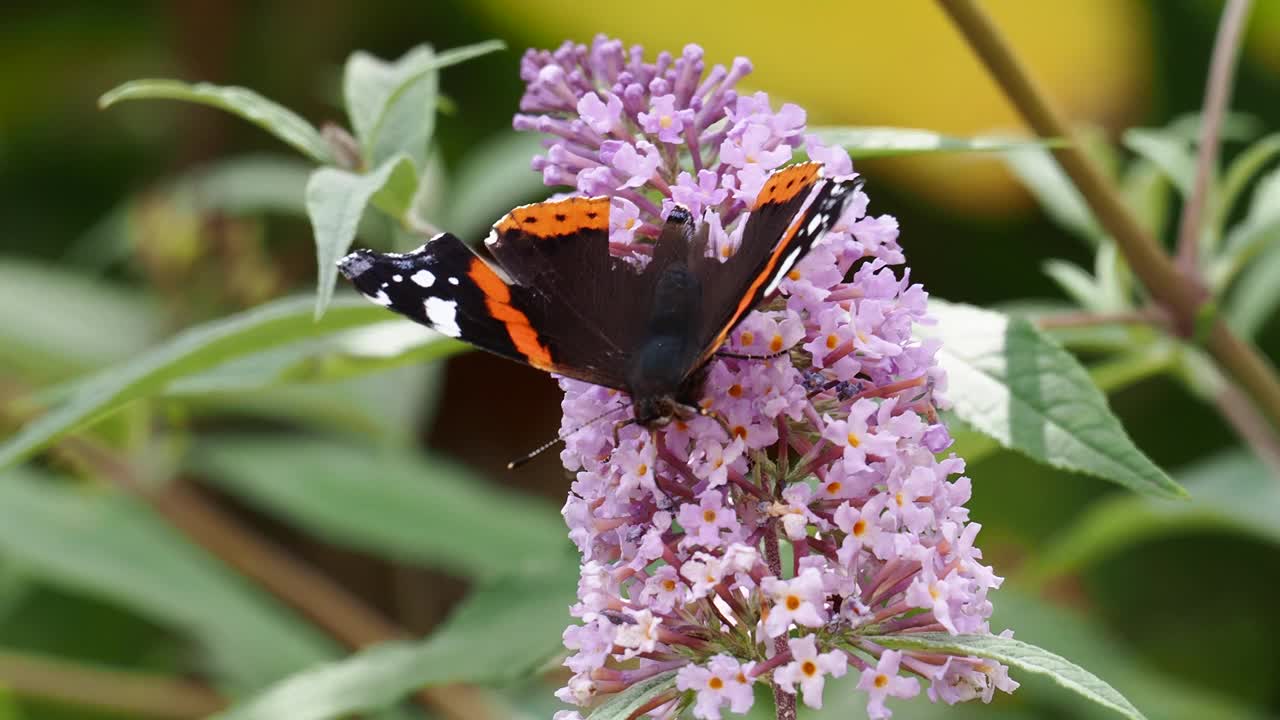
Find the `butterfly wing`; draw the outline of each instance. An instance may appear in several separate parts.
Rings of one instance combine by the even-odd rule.
[[[608,198],[573,198],[517,208],[497,223],[486,245],[507,274],[505,278],[454,235],[442,233],[414,252],[399,254],[359,250],[341,260],[340,269],[366,297],[429,327],[493,353],[549,372],[623,390],[625,365],[635,341],[626,318],[647,285],[633,268],[608,254]]]
[[[712,357],[735,326],[763,299],[774,292],[790,270],[840,217],[847,202],[861,185],[861,179],[825,179],[820,175],[820,164],[811,162],[787,166],[773,173],[766,182],[746,220],[739,247],[726,259],[707,257],[705,245],[694,247],[690,261],[691,268],[701,281],[704,289],[704,311],[699,330],[699,341],[703,351],[695,370]]]

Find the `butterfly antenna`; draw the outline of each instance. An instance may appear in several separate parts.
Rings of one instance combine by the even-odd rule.
[[[624,405],[604,412],[589,420],[565,435],[559,435],[555,438],[547,442],[521,457],[509,462],[507,466],[507,470],[514,470],[526,464],[542,453],[560,443],[565,441],[567,437],[621,409],[628,407]]]
[[[514,470],[526,464],[545,451],[564,441],[563,437],[558,436],[547,442],[523,456],[510,462],[506,465],[508,470]]]

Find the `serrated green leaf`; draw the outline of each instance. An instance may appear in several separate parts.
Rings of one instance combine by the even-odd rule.
[[[1249,454],[1239,451],[1222,455],[1195,465],[1178,475],[1191,497],[1191,501],[1174,503],[1131,497],[1115,498],[1095,504],[1042,553],[1030,575],[1038,579],[1075,571],[1106,556],[1155,537],[1208,530],[1237,533],[1280,547],[1280,485],[1263,464]]]
[[[676,670],[664,672],[642,681],[635,683],[623,691],[611,697],[604,703],[596,708],[587,716],[587,720],[630,720],[636,711],[658,696],[675,689]]]
[[[1123,134],[1123,141],[1126,147],[1149,161],[1159,168],[1177,189],[1185,196],[1191,192],[1195,177],[1195,161],[1190,142],[1168,131],[1144,128],[1131,128]]]
[[[966,305],[930,300],[930,312],[939,320],[935,326],[917,326],[917,335],[942,341],[937,362],[947,372],[953,411],[972,427],[993,437],[1006,447],[1053,466],[1114,481],[1140,493],[1166,497],[1183,497],[1186,493],[1135,446],[1086,371],[1075,358],[1025,320]]]
[[[1116,690],[1093,674],[1069,661],[1044,649],[1013,639],[990,635],[964,635],[954,636],[943,633],[919,633],[907,635],[869,636],[864,639],[892,649],[974,656],[994,660],[1023,671],[1051,678],[1058,684],[1101,706],[1108,708],[1132,720],[1145,720],[1145,716]]]
[[[129,361],[91,376],[78,383],[70,399],[29,423],[0,446],[0,468],[7,467],[39,451],[64,435],[88,424],[135,400],[158,395],[174,380],[203,371],[234,359],[284,344],[352,328],[386,321],[386,310],[357,297],[336,302],[324,319],[318,322],[313,319],[310,298],[292,298],[274,302],[221,320],[191,328]]]
[[[419,171],[424,168],[435,121],[439,69],[504,48],[504,43],[495,40],[452,49],[437,55],[428,44],[413,48],[398,60],[389,63],[363,52],[354,53],[348,60],[344,73],[344,95],[353,127],[369,166],[377,166],[400,153],[408,154]]]
[[[363,448],[328,440],[222,437],[199,443],[190,464],[224,489],[331,542],[402,561],[420,563],[474,579],[544,571],[574,563],[574,557],[561,516],[552,505],[491,488],[464,467],[440,457],[400,450]]]
[[[218,670],[242,690],[252,689],[334,656],[337,648],[301,619],[164,524],[134,499],[108,490],[76,489],[27,468],[11,470],[0,477],[0,553],[19,563],[32,576],[77,592],[113,601],[155,621],[191,634],[207,651]]]
[[[1040,147],[1025,147],[1005,152],[1004,159],[1013,172],[1034,195],[1049,216],[1058,224],[1095,245],[1105,233],[1097,223],[1092,212],[1072,182],[1067,176],[1051,153]]]
[[[811,126],[807,131],[816,135],[825,145],[838,145],[846,149],[853,159],[930,153],[983,152],[1002,152],[1014,149],[1044,147],[1057,144],[1053,141],[1002,137],[998,136],[961,138],[949,136],[927,130],[907,128],[858,126]]]
[[[422,641],[384,643],[341,660],[302,672],[218,716],[216,720],[326,720],[383,708],[423,686],[459,683],[499,684],[532,671],[557,651],[576,587],[576,572],[566,572],[500,581],[471,594],[438,632]]]
[[[364,211],[372,199],[385,191],[383,209],[399,219],[408,208],[412,197],[412,190],[405,197],[404,188],[417,185],[417,174],[408,155],[401,154],[389,159],[372,172],[362,175],[334,168],[320,168],[311,175],[306,188],[306,204],[313,229],[316,247],[318,282],[314,314],[317,319],[323,315],[332,298],[338,275],[337,262],[349,251]]]
[[[313,126],[294,112],[246,88],[231,86],[219,86],[206,83],[190,84],[170,79],[145,79],[128,82],[102,95],[98,103],[100,108],[105,109],[121,101],[145,99],[170,99],[205,104],[233,113],[265,129],[318,163],[329,164],[333,159],[329,146]]]

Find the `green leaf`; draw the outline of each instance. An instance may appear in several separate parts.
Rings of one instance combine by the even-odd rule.
[[[41,377],[57,377],[117,361],[158,340],[163,323],[161,309],[149,299],[139,294],[48,265],[6,256],[0,263],[0,365],[8,365]]]
[[[1252,197],[1248,214],[1243,221],[1228,232],[1221,255],[1215,259],[1209,270],[1209,281],[1214,288],[1226,288],[1238,273],[1248,268],[1259,254],[1276,245],[1275,241],[1280,238],[1280,168],[1263,177],[1258,183]]]
[[[435,120],[439,69],[504,48],[505,43],[495,40],[453,49],[436,55],[428,44],[415,47],[395,62],[389,63],[363,52],[356,52],[349,58],[344,71],[344,96],[355,133],[361,144],[366,162],[371,166],[378,166],[400,153],[408,154],[419,171],[424,168]]]
[[[675,688],[676,670],[670,670],[634,684],[613,696],[596,708],[587,716],[587,720],[630,720],[636,711],[661,694],[668,693]]]
[[[0,477],[0,553],[22,565],[32,576],[71,590],[112,601],[155,621],[191,634],[208,652],[214,665],[240,689],[251,689],[333,656],[336,648],[295,615],[157,519],[153,513],[132,498],[106,490],[78,489],[26,468],[13,470]]]
[[[203,371],[235,358],[299,340],[315,337],[358,326],[383,322],[387,319],[386,310],[357,297],[336,302],[328,315],[318,323],[312,317],[310,298],[292,298],[271,303],[221,320],[187,329],[170,340],[145,352],[128,362],[93,375],[79,383],[69,400],[26,425],[0,447],[0,468],[11,465],[41,450],[59,438],[104,416],[132,401],[160,394],[173,380]]]
[[[1123,140],[1126,147],[1157,166],[1180,192],[1185,196],[1191,192],[1195,176],[1195,159],[1189,142],[1168,131],[1142,128],[1131,128],[1124,133]]]
[[[216,107],[239,116],[265,129],[318,163],[327,164],[334,162],[329,146],[313,126],[294,112],[246,88],[230,86],[218,86],[206,83],[189,84],[180,81],[164,79],[146,79],[128,82],[102,95],[98,104],[102,110],[122,101],[144,99],[167,99],[198,103]]]
[[[1091,210],[1073,183],[1066,175],[1051,153],[1041,147],[1025,147],[1005,152],[1004,159],[1014,173],[1033,194],[1053,221],[1095,245],[1105,233],[1096,221]]]
[[[362,448],[330,440],[274,439],[247,436],[218,438],[199,443],[190,464],[227,491],[326,540],[401,561],[420,563],[472,578],[487,578],[559,568],[575,561],[561,516],[551,505],[491,487],[464,467],[440,457],[402,450]]]
[[[386,707],[423,686],[466,683],[499,684],[529,673],[558,651],[576,586],[576,567],[572,573],[567,571],[544,576],[503,580],[472,593],[439,631],[422,641],[385,643],[355,654],[343,660],[304,671],[216,717],[220,720],[327,720]]]
[[[1143,228],[1153,237],[1164,237],[1168,225],[1172,194],[1170,183],[1158,167],[1145,159],[1137,158],[1126,167],[1120,181],[1120,186],[1126,206],[1134,213]]]
[[[1220,233],[1225,229],[1225,225],[1238,199],[1250,182],[1266,164],[1280,154],[1280,133],[1273,133],[1263,138],[1245,150],[1231,163],[1224,176],[1219,193],[1215,199],[1215,223]]]
[[[301,341],[229,361],[203,372],[176,380],[165,389],[168,397],[188,397],[214,393],[248,393],[285,384],[335,382],[399,367],[429,362],[469,350],[471,346],[443,335],[416,323],[389,316],[386,321],[341,331],[318,339]]]
[[[1105,312],[1117,309],[1110,306],[1104,293],[1095,278],[1085,270],[1074,264],[1065,260],[1051,259],[1044,262],[1043,271],[1054,281],[1073,302],[1082,308],[1095,312]]]
[[[1256,336],[1273,315],[1280,302],[1280,243],[1265,249],[1260,256],[1243,268],[1229,293],[1224,312],[1228,325],[1239,334],[1248,338]]]
[[[1136,651],[1117,638],[1117,634],[1081,613],[1054,606],[1027,593],[1014,582],[1008,582],[993,596],[995,608],[991,621],[994,627],[1014,628],[1020,640],[1044,647],[1052,647],[1059,654],[1103,677],[1154,720],[1241,720],[1262,718],[1263,714],[1240,705],[1238,700],[1218,695],[1187,680],[1158,670]],[[1019,677],[1024,682],[1012,699],[1038,710],[1033,717],[1092,717],[1098,709],[1074,693],[1063,690],[1047,678]]]
[[[1005,446],[1051,466],[1089,474],[1118,483],[1142,493],[1166,497],[1182,497],[1186,493],[1134,445],[1085,370],[1075,358],[1025,320],[973,307],[930,299],[930,311],[938,320],[936,326],[917,326],[917,335],[942,341],[937,357],[949,380],[948,398],[954,403],[954,413],[976,429],[987,434]]]
[[[317,319],[323,315],[332,298],[338,275],[337,263],[350,249],[364,211],[374,196],[385,192],[383,209],[399,218],[408,209],[413,190],[404,191],[417,185],[417,174],[408,155],[400,154],[388,160],[371,173],[360,175],[335,168],[320,168],[311,175],[306,188],[306,203],[315,238],[318,276],[318,284],[314,315]]]
[[[464,239],[475,239],[483,236],[494,223],[512,207],[534,197],[545,196],[547,191],[540,174],[531,170],[530,163],[534,155],[543,151],[540,138],[535,134],[506,131],[488,140],[465,155],[451,185],[451,197],[442,217],[442,224]]]
[[[869,636],[865,639],[891,649],[975,656],[997,661],[1025,672],[1048,677],[1064,688],[1133,720],[1145,720],[1145,716],[1118,692],[1108,684],[1082,668],[1044,649],[1013,639],[990,635],[966,635],[954,636],[943,633],[919,633],[907,635]]]
[[[305,186],[313,166],[293,158],[268,155],[243,155],[207,165],[185,175],[167,189],[172,196],[189,197],[198,210],[217,211],[240,215],[271,213],[301,217],[305,215]]]
[[[1055,141],[1045,141],[994,136],[984,137],[958,138],[927,130],[889,127],[837,126],[809,127],[809,132],[815,134],[825,145],[838,145],[844,147],[853,159],[931,153],[980,152],[1001,152],[1022,148],[1032,148],[1053,145]]]
[[[1029,576],[1039,580],[1072,572],[1138,543],[1169,535],[1208,531],[1221,531],[1241,534],[1280,547],[1280,485],[1263,464],[1242,451],[1222,455],[1197,464],[1178,476],[1191,496],[1190,502],[1171,503],[1132,497],[1116,498],[1096,503],[1042,553]]]

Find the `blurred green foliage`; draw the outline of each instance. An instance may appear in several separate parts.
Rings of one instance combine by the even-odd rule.
[[[176,103],[125,105],[104,115],[94,109],[101,93],[135,77],[176,77],[249,87],[319,125],[343,118],[342,64],[355,49],[391,59],[424,42],[444,50],[501,37],[509,48],[447,69],[440,76],[437,127],[401,127],[434,139],[404,159],[427,192],[367,196],[394,218],[414,202],[421,216],[471,238],[512,205],[546,194],[525,164],[537,145],[508,131],[519,94],[517,55],[528,37],[558,36],[553,17],[525,32],[461,2],[350,5],[282,3],[64,4],[0,10],[0,188],[6,226],[0,237],[0,419],[7,461],[62,441],[0,481],[0,650],[144,673],[160,684],[195,679],[237,701],[292,675],[230,717],[282,717],[275,702],[299,709],[294,691],[314,701],[313,712],[422,714],[394,703],[419,684],[467,680],[503,684],[482,697],[495,717],[546,717],[556,676],[551,668],[513,689],[510,681],[555,652],[576,561],[556,513],[566,483],[550,456],[515,477],[494,471],[556,428],[557,392],[543,376],[477,355],[454,358],[456,343],[386,331],[381,309],[342,295],[313,323],[316,252],[306,211],[319,203],[306,166],[266,132],[211,109]],[[1089,364],[1135,443],[1196,498],[1180,504],[1139,497],[1089,475],[1048,468],[975,436],[962,435],[986,557],[1009,578],[992,624],[1080,664],[1114,685],[1151,718],[1260,718],[1280,715],[1280,628],[1270,590],[1280,578],[1280,502],[1273,477],[1246,453],[1205,400],[1217,379],[1195,356],[1131,331],[1056,334]],[[895,160],[869,162],[876,211],[899,215],[913,278],[947,300],[1014,306],[1027,317],[1082,304],[1100,311],[1130,310],[1132,281],[1075,197],[1035,149],[1007,160],[1044,211],[960,217],[878,171]],[[1225,159],[1254,167],[1222,209],[1216,238],[1228,252],[1215,278],[1236,280],[1231,319],[1267,348],[1278,348],[1275,141],[1264,133],[1280,127],[1277,13],[1260,2],[1234,103],[1261,143],[1228,142]],[[1173,119],[1199,108],[1217,3],[1151,3],[1145,14],[1154,43],[1152,100],[1122,112],[1159,131],[1102,130],[1098,145],[1152,230],[1173,226],[1191,146]],[[422,638],[344,657],[339,643],[178,525],[169,489],[175,480],[233,520],[230,526],[304,561],[334,587]],[[903,707],[904,717],[1109,717],[1050,683],[1031,681],[990,707]],[[127,718],[14,685],[0,696],[0,718]],[[356,210],[323,258],[340,256],[352,234],[387,247],[411,243],[414,228]],[[398,155],[379,146],[369,118],[351,117],[356,140],[395,175]],[[519,652],[478,655],[467,667],[442,667],[470,642],[490,654],[500,636]],[[357,178],[349,167],[326,177],[333,188]],[[857,718],[860,700],[821,715]],[[874,113],[827,119],[855,126]],[[191,715],[195,706],[175,701],[172,716]],[[366,692],[329,695],[345,681]]]

